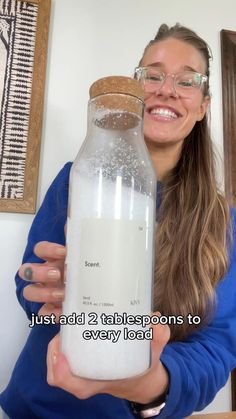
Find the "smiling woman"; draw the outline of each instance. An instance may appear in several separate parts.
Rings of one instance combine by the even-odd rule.
[[[204,41],[189,30],[177,25],[169,29],[164,24],[160,29],[155,39],[150,42],[146,48],[140,63],[143,68],[140,78],[144,85],[145,97],[144,133],[146,143],[155,166],[158,178],[162,181],[165,189],[165,197],[162,202],[157,239],[157,257],[156,278],[158,285],[155,289],[155,306],[163,313],[187,316],[190,313],[199,315],[204,323],[210,314],[206,307],[212,299],[214,282],[224,275],[227,264],[227,251],[224,238],[228,216],[228,209],[224,198],[218,194],[215,178],[212,145],[208,130],[206,113],[209,103],[209,60],[211,56],[210,50]],[[164,75],[160,83],[155,81],[155,89],[150,89],[150,81],[148,76],[153,75],[153,68]],[[182,337],[192,329],[187,323],[173,332],[172,338]],[[225,221],[221,234],[211,231],[213,225],[218,222],[218,217]],[[186,79],[185,72],[192,73],[187,87],[179,87],[175,80]],[[176,290],[176,278],[181,278],[182,289]],[[215,248],[218,266],[210,261],[214,252]],[[181,243],[181,249],[173,251],[173,243]],[[208,233],[212,238],[211,249],[208,248]],[[173,254],[167,265],[166,254]],[[168,294],[165,290],[168,277]],[[198,272],[197,284],[194,271]],[[186,225],[186,218],[191,222]],[[172,204],[176,202],[177,208]],[[212,219],[210,223],[209,214]]]
[[[141,61],[143,68],[141,75],[144,84],[146,109],[145,116],[145,124],[144,131],[147,144],[151,143],[165,146],[175,145],[176,159],[177,160],[184,140],[189,131],[192,129],[195,123],[204,117],[209,100],[208,96],[204,96],[202,88],[203,84],[203,80],[207,82],[207,76],[205,76],[206,66],[204,59],[200,52],[196,51],[195,47],[181,40],[174,38],[168,38],[153,44],[147,49]]]

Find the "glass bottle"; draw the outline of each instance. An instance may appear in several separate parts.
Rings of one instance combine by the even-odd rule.
[[[90,88],[90,99],[88,107],[88,117],[87,136],[72,166],[70,177],[67,230],[66,291],[62,317],[68,324],[62,326],[62,349],[68,360],[73,373],[80,376],[95,379],[117,379],[130,377],[144,372],[150,366],[150,347],[151,331],[143,319],[151,314],[154,248],[154,236],[156,204],[156,176],[144,141],[143,130],[143,92],[140,83],[132,78],[117,76],[111,76],[96,81]]]

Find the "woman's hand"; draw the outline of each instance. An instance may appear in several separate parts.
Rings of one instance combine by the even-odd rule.
[[[87,379],[76,376],[71,373],[70,368],[65,356],[60,352],[59,345],[59,335],[55,336],[49,344],[47,358],[47,368],[48,366],[47,380],[50,385],[62,388],[80,399],[85,399],[96,394],[105,393],[131,401],[145,404],[150,402],[167,390],[169,379],[168,374],[160,359],[161,354],[170,337],[170,328],[166,325],[153,325],[152,358],[151,367],[144,373],[128,379],[103,381]]]
[[[37,243],[33,252],[40,258],[44,259],[45,263],[27,263],[22,265],[19,270],[19,276],[23,279],[30,281],[31,283],[24,288],[23,292],[24,298],[30,301],[44,303],[39,311],[38,315],[49,315],[53,313],[56,315],[56,319],[58,319],[61,312],[61,308],[64,297],[64,267],[66,251],[65,247],[56,243],[52,243],[44,241]]]

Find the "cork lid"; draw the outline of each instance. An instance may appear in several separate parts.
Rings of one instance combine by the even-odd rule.
[[[89,92],[91,99],[102,94],[115,93],[127,94],[135,97],[143,101],[144,99],[144,94],[142,86],[140,82],[132,78],[123,76],[109,76],[100,79],[94,82],[91,86]]]

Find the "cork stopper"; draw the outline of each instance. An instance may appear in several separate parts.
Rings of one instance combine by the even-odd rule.
[[[97,115],[95,125],[105,129],[117,129],[121,130],[133,128],[137,126],[143,116],[143,104],[144,94],[142,86],[138,81],[129,77],[119,76],[109,76],[95,81],[91,86],[89,92],[91,101],[99,112]]]
[[[142,86],[140,82],[132,78],[123,76],[109,76],[100,79],[94,82],[91,86],[89,92],[91,99],[95,97],[103,94],[114,93],[121,93],[133,96],[143,101],[144,99],[144,94]]]

